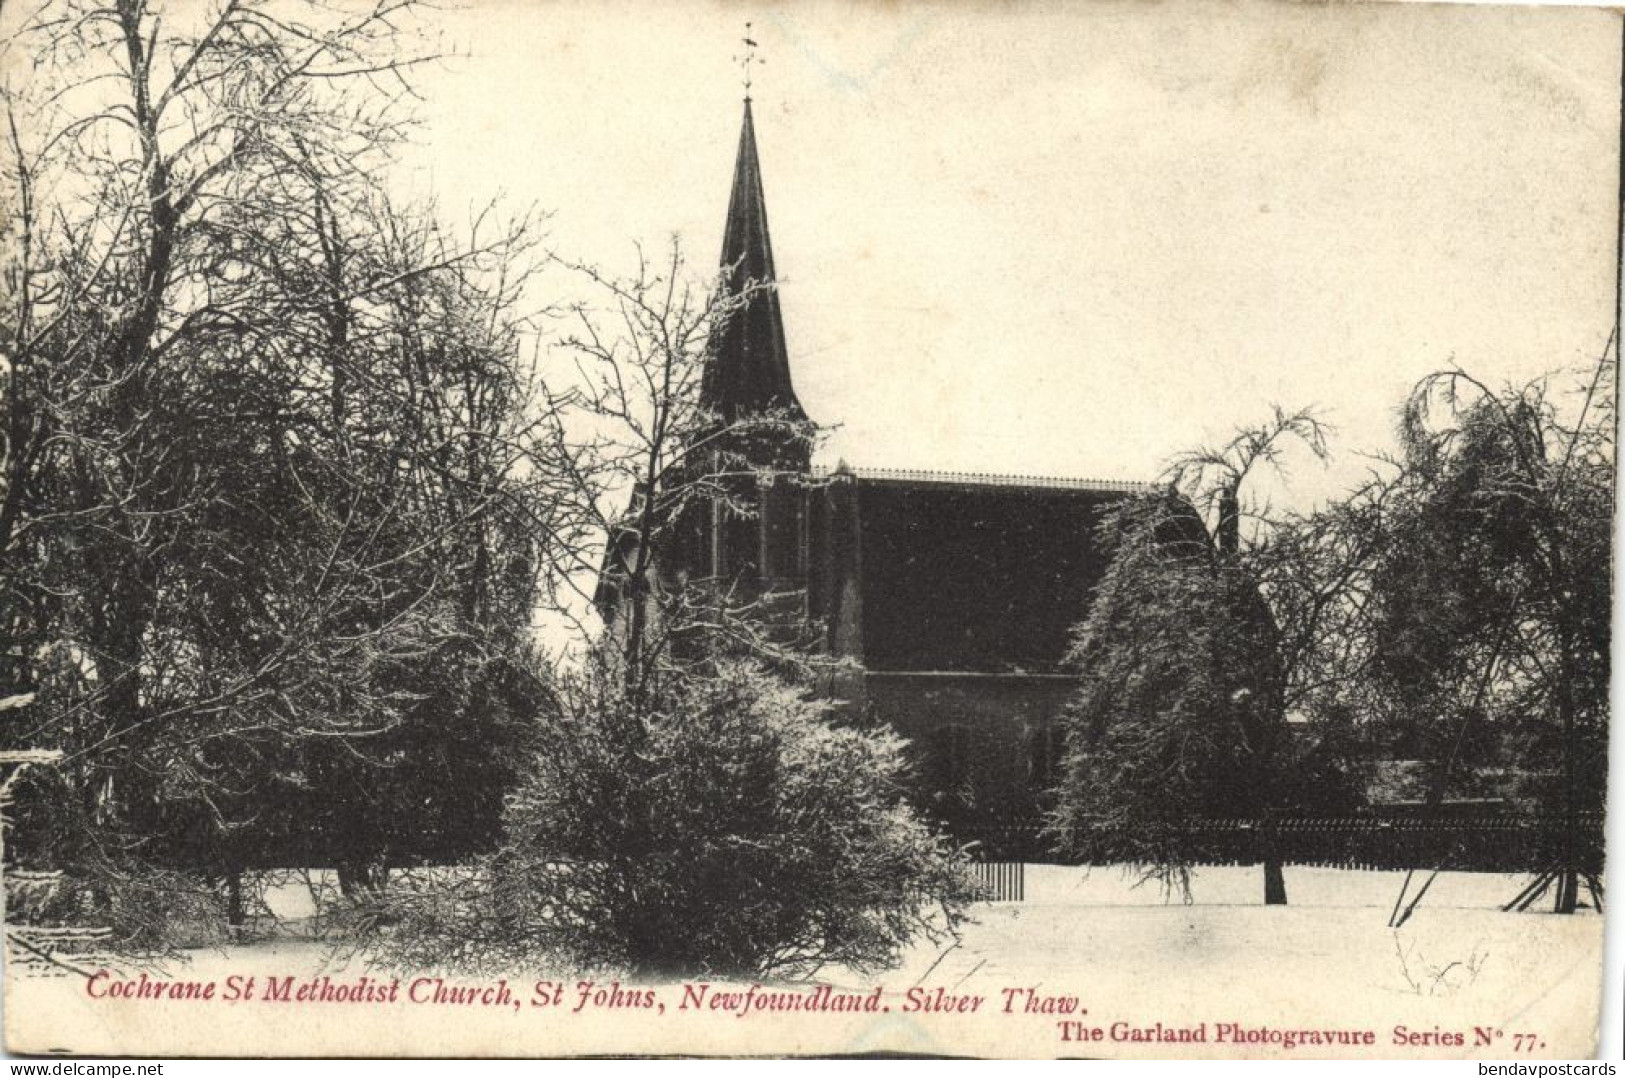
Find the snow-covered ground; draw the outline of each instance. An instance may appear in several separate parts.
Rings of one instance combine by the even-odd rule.
[[[1108,1035],[1099,1054],[1231,1054],[1236,1048],[1212,1042],[1217,1022],[1274,1027],[1351,1026],[1376,1033],[1372,1048],[1331,1054],[1470,1054],[1478,1026],[1493,1032],[1479,1055],[1513,1057],[1515,1046],[1539,1054],[1590,1054],[1601,982],[1603,918],[1592,913],[1574,917],[1499,912],[1528,880],[1513,876],[1446,873],[1437,877],[1409,922],[1398,931],[1386,927],[1405,873],[1287,868],[1289,907],[1263,908],[1261,869],[1219,868],[1196,873],[1189,906],[1117,870],[1027,866],[1025,902],[984,905],[960,945],[936,954],[912,953],[894,981],[931,968],[926,983],[994,995],[1008,985],[1041,985],[1078,994]],[[1165,1026],[1207,1022],[1206,1045],[1110,1040],[1113,1021],[1152,1027],[1159,1019]],[[1401,1024],[1409,1033],[1462,1032],[1466,1044],[1399,1043]],[[1240,1050],[1289,1052],[1271,1040]],[[1417,873],[1411,895],[1428,875]]]
[[[1404,873],[1288,868],[1289,907],[1262,907],[1262,873],[1257,868],[1214,868],[1195,874],[1190,905],[1114,870],[1027,866],[1025,902],[981,905],[957,942],[911,949],[897,969],[872,977],[831,969],[819,981],[857,1003],[880,987],[876,1011],[775,1012],[750,1001],[750,986],[710,984],[696,1001],[694,984],[655,985],[650,1007],[616,1006],[613,992],[575,1012],[579,980],[541,973],[485,982],[453,978],[446,985],[486,991],[487,1003],[436,1003],[432,983],[403,977],[394,1002],[120,1001],[89,999],[77,978],[8,983],[7,1027],[10,1046],[154,1055],[196,1050],[318,1054],[350,1053],[551,1054],[586,1052],[694,1052],[749,1053],[887,1051],[1026,1056],[1304,1055],[1530,1058],[1590,1055],[1595,1039],[1603,932],[1602,917],[1499,912],[1527,881],[1511,876],[1444,874],[1434,883],[1409,924],[1397,931],[1386,927]],[[325,973],[334,985],[393,979],[357,966],[334,969],[317,943],[282,941],[196,954],[171,976],[227,989],[227,977],[254,978],[261,997],[267,979],[293,977],[300,986]],[[307,898],[286,888],[271,897],[278,914],[298,917]],[[809,987],[768,986],[785,998],[812,993]]]

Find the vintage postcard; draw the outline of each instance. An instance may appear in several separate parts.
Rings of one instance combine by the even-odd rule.
[[[11,0],[0,10],[5,244],[0,326],[0,817],[4,825],[5,1047],[14,1054],[193,1056],[941,1055],[982,1057],[1539,1059],[1594,1056],[1601,1017],[1618,341],[1622,18],[1603,8],[1210,2],[780,4],[362,0]]]

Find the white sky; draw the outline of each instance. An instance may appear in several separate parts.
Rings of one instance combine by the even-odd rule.
[[[796,388],[815,421],[840,425],[823,456],[860,465],[1151,479],[1170,454],[1264,417],[1271,403],[1320,406],[1338,429],[1334,470],[1300,469],[1293,503],[1341,487],[1364,471],[1357,452],[1390,446],[1393,410],[1418,376],[1455,362],[1488,381],[1524,380],[1594,360],[1613,325],[1621,51],[1619,17],[1602,11],[1222,3],[948,4],[476,3],[445,14],[440,32],[469,56],[425,75],[422,144],[405,162],[452,212],[496,195],[553,212],[551,244],[570,256],[625,270],[636,239],[654,247],[680,232],[699,273],[717,259],[740,121],[739,40],[748,17],[765,62],[754,75],[757,130]]]

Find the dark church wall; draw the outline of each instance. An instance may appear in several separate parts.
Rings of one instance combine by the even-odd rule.
[[[1092,588],[1105,566],[1092,534],[1102,509],[1124,495],[1101,491],[864,480],[857,480],[857,510],[861,523],[862,657],[870,670],[999,671],[1053,671],[1064,656],[1072,629],[1086,614]]]
[[[825,652],[857,660],[862,672],[828,689],[830,695],[889,725],[910,741],[916,803],[961,841],[980,843],[987,858],[1043,860],[1051,855],[1037,834],[1060,745],[1058,718],[1076,682],[1058,672],[1075,625],[1083,619],[1105,561],[1094,540],[1102,511],[1127,492],[1061,487],[1040,488],[968,481],[839,475],[812,490],[805,519],[808,617],[821,628]]]
[[[1037,833],[1060,749],[1059,717],[1077,681],[1059,670],[1074,628],[1083,619],[1106,560],[1094,536],[1104,510],[1129,492],[1067,486],[1037,487],[962,479],[837,474],[803,480],[786,476],[762,485],[754,537],[723,535],[723,545],[739,544],[764,572],[763,586],[789,594],[801,583],[807,626],[825,654],[851,660],[821,690],[847,714],[886,722],[910,741],[915,801],[960,841],[980,843],[985,858],[1044,860],[1052,855]]]
[[[1060,750],[1059,716],[1077,682],[1065,677],[869,673],[863,687],[872,716],[890,724],[911,743],[916,801],[929,815],[946,826],[958,840],[981,842],[984,856],[1000,859],[1050,860],[1048,848],[1037,836],[1044,792],[1050,785]]]

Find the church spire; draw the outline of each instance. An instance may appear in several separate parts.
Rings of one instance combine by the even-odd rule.
[[[702,399],[729,419],[773,409],[785,410],[797,422],[806,418],[792,384],[775,273],[750,100],[747,95],[721,259],[725,293],[737,296],[749,285],[762,286],[724,324],[713,342],[713,353],[702,378]]]

